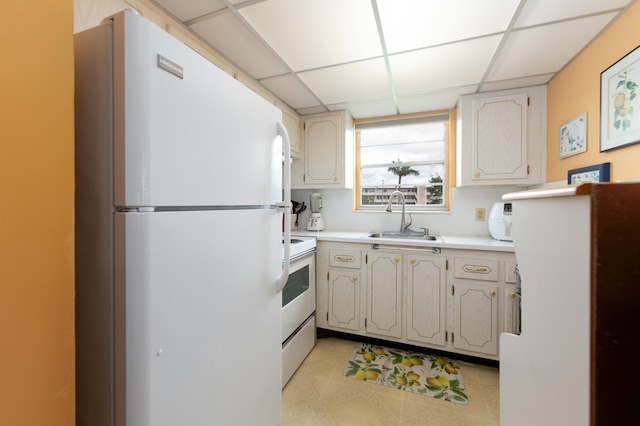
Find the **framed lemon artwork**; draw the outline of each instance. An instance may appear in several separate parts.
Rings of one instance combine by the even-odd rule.
[[[640,141],[640,111],[635,115],[635,109],[640,101],[637,97],[640,81],[640,45],[600,74],[600,152],[606,151],[635,143]]]

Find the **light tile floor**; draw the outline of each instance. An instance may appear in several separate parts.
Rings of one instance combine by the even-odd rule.
[[[283,390],[282,417],[280,426],[301,426],[330,425],[349,426],[365,425],[369,426],[388,425],[486,426],[499,424],[499,372],[496,368],[458,361],[469,400],[469,405],[461,405],[350,378],[343,377],[343,371],[356,342],[332,338],[318,339],[315,347]]]

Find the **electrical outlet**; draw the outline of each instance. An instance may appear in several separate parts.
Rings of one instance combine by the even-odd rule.
[[[476,208],[475,213],[475,220],[478,221],[485,221],[485,209],[483,208]]]

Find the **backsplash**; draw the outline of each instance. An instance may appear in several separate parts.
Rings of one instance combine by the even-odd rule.
[[[493,186],[489,187],[463,187],[451,189],[451,210],[447,212],[412,213],[413,223],[410,228],[418,231],[422,227],[428,228],[430,233],[456,235],[489,236],[488,221],[475,221],[475,208],[484,208],[487,218],[494,202],[501,201],[502,194],[528,189],[520,186]],[[309,193],[314,192],[321,192],[323,199],[323,208],[322,212],[327,230],[332,231],[350,231],[363,232],[400,229],[400,206],[394,206],[394,213],[387,213],[383,209],[379,212],[357,212],[353,210],[353,195],[352,190],[333,189],[311,190],[292,190],[292,199],[309,205]],[[306,229],[306,224],[310,214],[308,208],[299,218],[300,229]]]

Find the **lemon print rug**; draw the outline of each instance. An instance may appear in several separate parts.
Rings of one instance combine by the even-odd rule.
[[[445,357],[416,353],[365,343],[357,343],[344,371],[345,376],[394,388],[460,404],[469,404],[459,367],[457,363]]]

